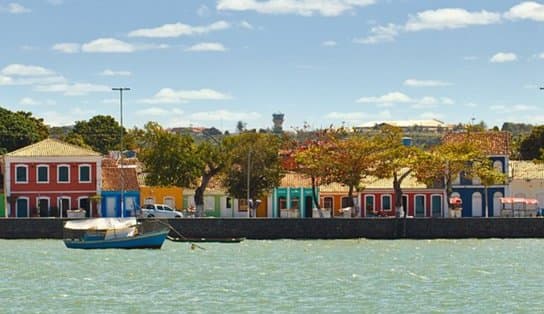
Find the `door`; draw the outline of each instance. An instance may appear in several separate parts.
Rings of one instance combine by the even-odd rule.
[[[27,217],[29,216],[28,209],[28,199],[24,198],[18,198],[16,201],[16,209],[17,217]]]
[[[40,217],[49,217],[50,213],[49,212],[49,200],[47,199],[42,198],[38,200],[38,208]]]
[[[482,207],[482,194],[478,192],[474,192],[472,195],[472,217],[482,217],[482,212],[483,214]]]
[[[432,195],[431,200],[431,211],[432,217],[442,217],[442,204],[443,204],[442,200],[442,196],[438,195]]]
[[[307,218],[312,218],[313,214],[313,200],[312,196],[306,196],[305,198],[305,202],[304,206],[305,210],[305,214],[304,217]]]
[[[500,198],[504,197],[502,196],[504,195],[500,192],[495,192],[493,195],[493,202],[492,215],[490,212],[490,216],[494,216],[496,217],[501,216],[502,202],[501,204]]]
[[[79,200],[79,208],[83,209],[87,212],[85,214],[86,216],[87,217],[91,217],[91,211],[89,198],[82,198],[80,199]]]
[[[67,210],[71,209],[70,208],[70,199],[68,198],[61,198],[59,204],[59,212],[63,213],[62,214],[62,217],[67,217]]]
[[[407,195],[403,195],[402,198],[402,206],[404,211],[408,214],[409,214],[408,201],[408,197]],[[404,216],[404,213],[403,214]]]
[[[415,217],[425,217],[425,196],[421,195],[416,195],[414,200],[415,210]]]

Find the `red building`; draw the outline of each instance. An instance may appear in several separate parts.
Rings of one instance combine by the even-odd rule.
[[[85,209],[87,216],[97,217],[98,213],[95,202],[99,196],[101,188],[100,174],[102,154],[53,139],[47,139],[4,155],[4,184],[6,196],[6,216],[11,217],[65,217],[70,209]]]

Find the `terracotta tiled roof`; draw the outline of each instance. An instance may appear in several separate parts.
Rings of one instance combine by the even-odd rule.
[[[455,142],[462,141],[466,139],[470,139],[472,141],[477,145],[485,150],[488,155],[509,155],[510,153],[511,134],[509,132],[497,131],[490,131],[486,132],[451,132],[446,134],[443,138],[443,142]]]
[[[121,191],[121,183],[124,182],[123,186],[125,191],[138,191],[139,188],[136,169],[134,168],[102,167],[102,189],[105,191]],[[123,181],[120,180],[123,179]]]
[[[15,157],[63,157],[68,156],[72,157],[79,156],[101,156],[101,154],[97,152],[74,145],[55,139],[49,138],[34,144],[27,146],[6,154],[6,156]]]
[[[306,176],[293,172],[289,172],[285,174],[285,175],[282,179],[280,185],[280,187],[310,187],[312,186],[310,178]]]
[[[509,161],[509,176],[514,180],[518,179],[519,180],[526,180],[537,179],[544,180],[544,163],[537,163],[530,161]]]

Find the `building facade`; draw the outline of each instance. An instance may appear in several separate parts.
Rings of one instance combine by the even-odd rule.
[[[84,209],[87,217],[95,217],[99,215],[97,208],[93,204],[92,199],[101,193],[101,162],[102,158],[99,153],[53,139],[47,139],[40,142],[22,148],[5,155],[4,161],[5,212],[5,217],[66,217],[68,210],[77,209]]]

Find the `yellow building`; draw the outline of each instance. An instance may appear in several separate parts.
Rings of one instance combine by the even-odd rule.
[[[165,204],[173,208],[178,209],[183,209],[183,189],[178,187],[169,187],[147,186],[140,186],[140,199],[142,206],[145,204],[152,204],[156,203],[161,204]]]

